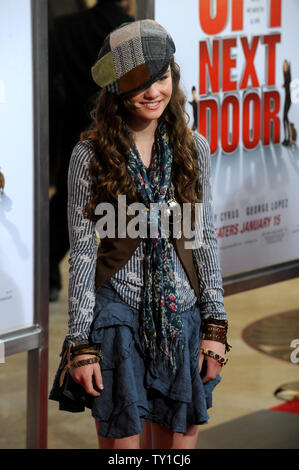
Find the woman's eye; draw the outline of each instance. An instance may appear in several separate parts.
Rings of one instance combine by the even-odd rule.
[[[168,75],[165,75],[161,77],[160,80],[161,81],[162,81],[168,78]]]

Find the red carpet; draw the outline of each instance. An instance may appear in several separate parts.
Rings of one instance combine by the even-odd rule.
[[[291,413],[295,413],[299,414],[299,400],[292,400],[294,401],[289,401],[277,406],[270,408],[270,410],[273,410],[286,412]]]

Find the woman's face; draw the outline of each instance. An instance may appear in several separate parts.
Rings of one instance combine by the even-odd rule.
[[[131,117],[135,117],[136,119],[145,121],[158,119],[162,114],[170,101],[172,93],[172,79],[170,65],[168,69],[162,77],[147,88],[132,95],[129,100],[131,107],[130,114],[131,112]]]

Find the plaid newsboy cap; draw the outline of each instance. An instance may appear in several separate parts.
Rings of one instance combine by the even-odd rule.
[[[111,93],[124,96],[143,89],[149,86],[166,72],[172,57],[175,52],[175,45],[170,35],[160,24],[153,20],[146,19],[128,23],[124,23],[106,37],[98,55],[97,59],[91,70],[92,78],[101,88],[105,88]]]

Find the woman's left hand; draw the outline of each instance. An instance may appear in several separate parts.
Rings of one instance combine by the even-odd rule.
[[[204,359],[207,365],[206,370],[206,374],[202,378],[204,384],[210,380],[215,379],[217,375],[221,372],[223,366],[215,359],[209,356],[204,355],[200,349],[199,362],[199,371],[201,372]],[[226,355],[225,354],[225,344],[217,341],[207,340],[202,340],[199,348],[204,348],[209,349],[222,356]]]

